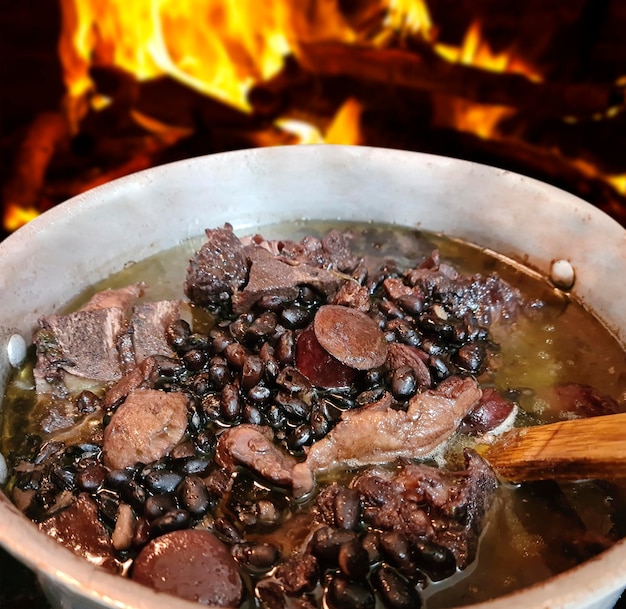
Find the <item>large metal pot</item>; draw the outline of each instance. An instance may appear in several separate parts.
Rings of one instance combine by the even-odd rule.
[[[202,157],[147,170],[107,184],[79,196],[37,218],[0,244],[0,396],[13,358],[19,358],[20,336],[29,341],[39,315],[59,309],[80,291],[122,268],[127,261],[137,260],[201,234],[204,228],[231,222],[237,229],[304,218],[394,222],[459,236],[522,261],[548,275],[553,260],[569,260],[577,277],[573,292],[611,328],[622,343],[626,336],[626,284],[620,279],[626,275],[626,232],[608,216],[582,201],[555,188],[510,172],[457,160],[409,152],[361,147],[304,146],[256,149]],[[36,572],[53,605],[58,608],[195,609],[198,605],[163,595],[93,567],[39,531],[2,495],[0,499],[0,544]],[[583,608],[611,608],[626,585],[626,545],[619,543],[598,558],[549,581],[495,601],[472,606],[476,609]]]

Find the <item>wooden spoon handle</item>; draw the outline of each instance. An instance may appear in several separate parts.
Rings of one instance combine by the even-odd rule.
[[[555,423],[514,429],[504,435],[487,449],[483,455],[492,466],[504,479],[514,482],[549,479],[562,480],[571,480],[595,478],[603,479],[626,478],[626,413],[570,420]]]

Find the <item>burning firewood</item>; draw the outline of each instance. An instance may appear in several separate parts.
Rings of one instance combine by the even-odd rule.
[[[369,81],[432,93],[442,93],[468,99],[478,103],[493,104],[525,108],[537,114],[567,116],[581,116],[605,111],[612,107],[625,105],[625,87],[609,83],[576,83],[536,82],[518,73],[496,72],[446,61],[431,53],[422,55],[400,49],[382,49],[331,42],[316,42],[300,44],[299,60],[303,68],[316,75],[331,76],[346,76],[365,81]]]

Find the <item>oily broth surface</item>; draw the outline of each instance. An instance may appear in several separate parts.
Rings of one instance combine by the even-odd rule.
[[[552,420],[543,397],[545,390],[556,383],[571,382],[589,384],[615,399],[623,409],[626,392],[626,355],[621,347],[599,322],[579,305],[538,277],[468,244],[432,234],[394,227],[333,223],[302,222],[293,224],[275,225],[241,233],[258,232],[268,239],[283,238],[299,240],[306,235],[322,235],[332,228],[355,230],[361,236],[352,243],[356,255],[396,258],[401,267],[415,266],[438,247],[442,258],[464,273],[496,273],[519,288],[528,300],[541,300],[544,304],[532,319],[523,318],[501,336],[494,336],[502,348],[495,361],[495,370],[482,380],[494,383],[501,392],[514,398],[521,410],[516,423],[523,425]],[[609,481],[568,484],[545,482],[517,486],[500,485],[497,502],[485,531],[475,563],[445,582],[429,585],[423,593],[427,609],[435,609],[482,601],[525,587],[574,566],[602,548],[593,544],[593,539],[609,533],[615,538],[626,536],[626,524],[618,514],[626,512],[626,485]],[[118,288],[140,280],[148,284],[144,300],[183,298],[183,281],[188,260],[205,240],[200,237],[145,260],[127,265],[124,270],[76,298],[66,309],[73,310],[97,291],[107,288]],[[38,423],[43,414],[34,407],[32,361],[12,379],[6,394],[2,416],[2,451],[4,455],[27,452],[24,432],[38,433]],[[580,537],[572,540],[572,530]]]

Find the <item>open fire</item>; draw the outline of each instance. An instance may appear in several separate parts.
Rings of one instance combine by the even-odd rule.
[[[96,185],[137,170],[180,158],[239,148],[285,144],[334,143],[396,147],[471,159],[518,171],[558,185],[600,206],[622,222],[626,216],[626,158],[624,154],[626,63],[613,60],[600,62],[613,26],[626,25],[626,12],[615,2],[592,3],[576,0],[559,9],[538,1],[527,3],[521,15],[488,2],[451,3],[447,0],[273,0],[266,2],[211,0],[60,0],[58,55],[65,91],[57,109],[34,116],[12,151],[12,166],[3,190],[5,231],[13,231],[48,207]]]

